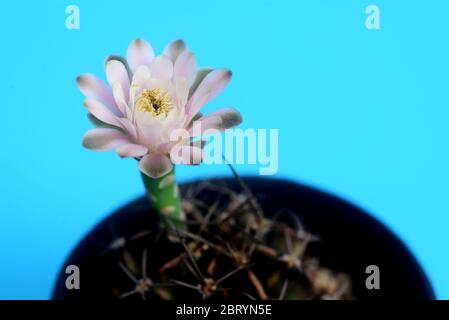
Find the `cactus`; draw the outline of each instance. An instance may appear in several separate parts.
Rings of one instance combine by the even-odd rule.
[[[185,214],[185,220],[174,228],[172,223],[164,223],[157,235],[148,232],[132,236],[138,242],[130,246],[126,244],[108,252],[123,250],[118,262],[119,268],[117,277],[128,282],[128,289],[120,288],[115,291],[114,296],[121,299],[180,299],[195,297],[206,300],[249,299],[353,299],[349,275],[335,272],[328,268],[321,266],[317,258],[307,254],[308,245],[320,239],[316,236],[307,232],[294,212],[265,213],[249,190],[243,186],[243,192],[237,192],[223,185],[203,181],[195,184],[185,192],[182,202],[182,210]],[[163,261],[157,264],[156,260],[151,258],[153,248],[165,248]],[[155,204],[167,205],[163,197],[168,191],[163,188],[159,196],[163,198]],[[212,196],[202,199],[202,191],[212,192]],[[149,181],[154,186],[163,183],[165,177],[157,181]],[[165,186],[172,188],[171,183]]]

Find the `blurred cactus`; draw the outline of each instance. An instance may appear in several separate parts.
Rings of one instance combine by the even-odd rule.
[[[118,264],[122,276],[128,278],[129,288],[114,288],[114,297],[124,299],[134,297],[146,299],[182,299],[186,297],[211,300],[254,299],[352,299],[351,280],[348,275],[335,272],[328,268],[321,266],[317,258],[308,255],[307,249],[312,242],[320,241],[318,237],[306,231],[295,212],[285,211],[265,213],[252,193],[243,184],[241,193],[224,186],[204,181],[193,185],[185,192],[182,203],[182,209],[185,214],[185,227],[179,229],[165,228],[150,241],[157,241],[156,246],[169,248],[165,253],[167,257],[160,265],[154,265],[161,258],[151,259],[151,252],[146,247],[136,251],[132,255],[126,248],[126,242],[119,249],[124,251]],[[202,192],[214,195],[205,197]],[[144,240],[148,235],[138,236]]]

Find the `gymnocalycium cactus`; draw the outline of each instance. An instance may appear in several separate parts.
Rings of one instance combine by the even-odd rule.
[[[172,140],[172,133],[176,130],[182,129],[191,134],[194,120],[201,124],[201,130],[214,129],[222,130],[238,125],[242,120],[239,112],[231,108],[224,108],[203,117],[199,112],[202,107],[220,93],[227,85],[231,78],[231,71],[224,69],[197,69],[195,55],[189,51],[181,39],[167,45],[161,55],[156,56],[151,46],[143,40],[136,39],[128,47],[126,59],[118,56],[107,57],[105,69],[108,85],[96,76],[89,74],[78,75],[77,82],[80,90],[86,97],[84,104],[95,127],[87,132],[83,139],[83,144],[86,148],[98,151],[106,151],[115,150],[120,157],[132,157],[138,160],[149,200],[160,215],[162,223],[171,228],[184,228],[185,224],[177,185],[175,180],[173,154],[179,155],[177,163],[190,164],[199,164],[202,159],[201,138],[192,136],[186,139]],[[200,144],[193,142],[196,137]],[[201,135],[202,131],[195,133]]]

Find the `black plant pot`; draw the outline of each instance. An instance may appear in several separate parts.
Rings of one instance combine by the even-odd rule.
[[[424,272],[406,246],[390,231],[381,223],[359,208],[345,201],[321,191],[291,181],[253,177],[243,178],[266,212],[274,212],[282,208],[288,208],[296,212],[308,231],[318,235],[322,240],[312,244],[308,250],[313,256],[317,256],[322,264],[334,270],[345,272],[352,277],[354,296],[359,299],[435,299],[434,293]],[[145,197],[142,196],[117,211],[98,224],[77,246],[66,261],[56,281],[52,299],[112,299],[114,290],[111,286],[111,281],[116,275],[112,270],[116,269],[117,260],[113,258],[106,258],[105,249],[110,244],[120,245],[120,239],[127,239],[129,247],[133,247],[131,235],[145,234],[147,230],[158,231],[158,216],[151,210]],[[64,267],[68,265],[77,265],[80,270],[81,290],[68,290],[65,285],[66,275]],[[365,272],[368,265],[377,265],[380,270],[380,289],[367,289],[365,282],[368,276]],[[167,258],[166,253],[168,249],[159,245],[153,246],[149,243],[149,264],[161,265]],[[241,189],[237,181],[228,178],[219,180],[232,188]],[[185,192],[189,184],[181,185],[181,193]],[[116,264],[112,269],[110,264]]]

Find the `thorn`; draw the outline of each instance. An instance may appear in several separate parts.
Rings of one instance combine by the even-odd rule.
[[[268,297],[264,289],[262,284],[258,278],[253,271],[249,270],[248,271],[248,276],[251,282],[255,288],[258,294],[258,295],[261,300],[265,300],[269,298]]]
[[[137,293],[138,292],[134,289],[130,291],[124,293],[119,296],[119,299],[123,299],[128,297]]]
[[[147,249],[145,249],[143,253],[142,262],[142,272],[143,278],[146,278],[147,272]]]
[[[242,270],[247,268],[247,266],[241,266],[239,267],[225,275],[218,280],[215,283],[217,287],[221,282],[222,282],[238,272]]]
[[[279,300],[284,300],[284,299],[287,289],[289,283],[288,278],[286,279],[285,280],[281,289],[280,295],[279,296]]]
[[[120,267],[131,280],[136,284],[138,283],[138,281],[135,277],[129,270],[122,262],[120,262],[118,263]]]
[[[171,279],[170,281],[176,284],[184,287],[189,288],[196,291],[200,291],[200,290],[199,286],[195,286],[175,279]]]

